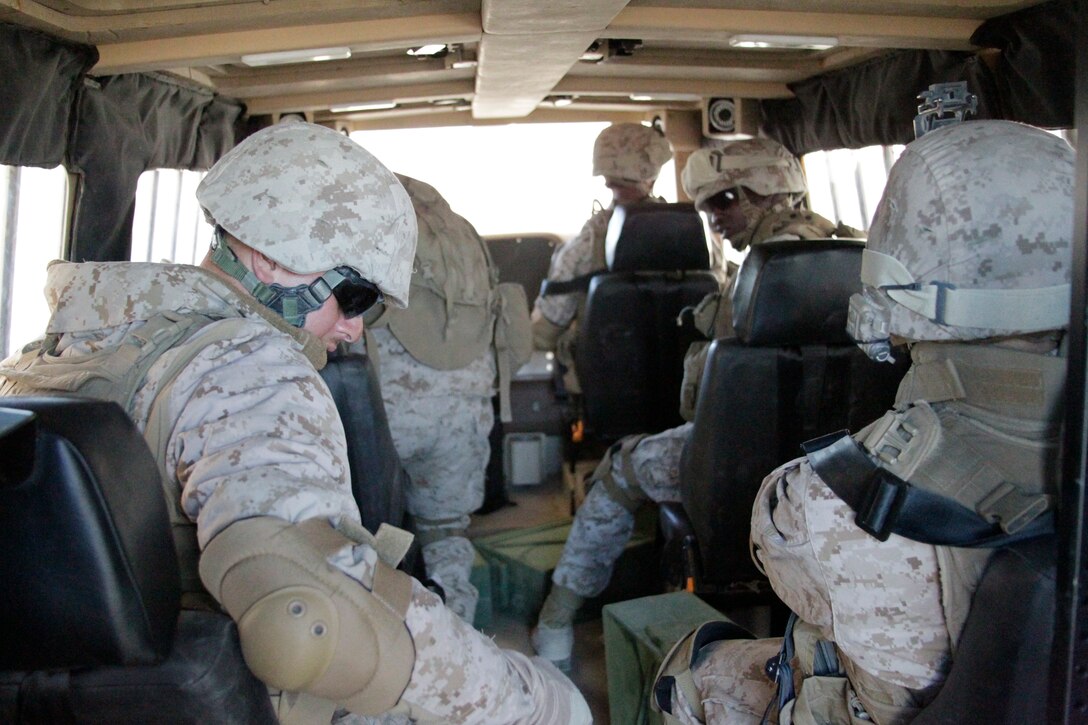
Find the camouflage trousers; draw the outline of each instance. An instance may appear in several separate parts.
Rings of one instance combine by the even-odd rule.
[[[906,725],[918,712],[885,707],[869,713],[854,689],[854,683],[843,671],[819,676],[812,675],[814,644],[819,635],[815,628],[799,622],[798,631],[808,630],[806,635],[794,638],[796,653],[791,661],[795,698],[778,713],[776,708],[768,706],[777,698],[777,686],[765,672],[767,660],[777,656],[784,640],[780,638],[717,641],[704,646],[698,651],[691,673],[703,712],[702,719],[697,716],[681,689],[674,685],[672,695],[673,714],[686,725],[758,725],[766,714],[768,723],[783,725],[868,725],[875,721],[884,725]],[[855,668],[852,676],[871,680]]]
[[[415,657],[411,675],[400,701],[390,712],[380,716],[370,717],[341,712],[334,720],[338,725],[406,725],[410,723],[455,723],[461,725],[547,725],[572,722],[589,723],[575,714],[580,710],[589,713],[584,700],[573,684],[547,661],[498,647],[493,640],[474,629],[448,609],[438,597],[414,581],[412,596],[404,621],[413,641]],[[346,573],[368,586],[372,577],[362,563],[346,567]]]
[[[683,447],[690,436],[692,423],[685,424],[641,439],[628,454],[635,480],[627,480],[621,454],[606,458],[594,473],[593,479],[598,482],[610,472],[619,494],[610,487],[597,483],[592,487],[578,511],[552,579],[554,583],[565,587],[585,598],[596,596],[607,586],[614,566],[631,536],[634,528],[634,514],[625,503],[641,501],[665,502],[679,501],[679,463]]]
[[[489,436],[494,417],[491,400],[476,396],[425,396],[395,401],[387,405],[391,433],[402,462],[411,479],[407,494],[407,508],[414,518],[428,576],[443,588],[448,606],[471,625],[479,594],[469,580],[476,553],[465,534],[470,522],[470,514],[482,505],[484,494],[484,476],[490,453]]]
[[[691,672],[703,709],[703,719],[698,717],[680,689],[674,686],[672,695],[673,713],[682,724],[690,725],[758,725],[776,693],[775,685],[764,672],[764,666],[768,659],[777,655],[783,642],[781,638],[719,641],[707,645],[700,650]],[[778,723],[777,718],[772,713],[768,723]]]

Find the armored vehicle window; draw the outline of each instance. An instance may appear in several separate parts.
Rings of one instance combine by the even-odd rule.
[[[0,359],[39,336],[48,318],[48,309],[41,290],[44,286],[46,262],[61,257],[68,181],[64,168],[45,169],[26,167],[0,166],[0,309]]]

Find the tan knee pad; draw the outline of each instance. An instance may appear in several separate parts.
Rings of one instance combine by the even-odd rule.
[[[335,702],[353,712],[371,715],[389,711],[398,701],[410,679],[415,656],[414,645],[403,619],[412,593],[412,579],[379,561],[375,572],[371,591],[327,562],[327,556],[353,542],[321,520],[310,520],[297,525],[268,516],[237,521],[214,538],[200,557],[200,577],[211,594],[217,598],[237,622],[244,658],[255,675],[267,684],[288,691],[309,693]]]

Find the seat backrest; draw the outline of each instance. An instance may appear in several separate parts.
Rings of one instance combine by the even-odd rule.
[[[974,594],[969,614],[955,649],[948,677],[937,696],[912,723],[916,725],[941,725],[973,722],[1003,725],[1047,722],[1051,647],[1053,642],[1056,595],[1056,540],[1051,536],[1018,543],[996,552],[990,562]]]
[[[801,455],[800,443],[820,435],[844,429],[857,430],[883,414],[891,405],[908,361],[905,355],[894,365],[872,363],[849,339],[844,330],[849,296],[860,288],[859,275],[862,243],[837,239],[767,243],[753,248],[739,271],[732,303],[737,337],[713,342],[701,381],[692,434],[681,460],[681,497],[699,546],[702,583],[713,588],[728,588],[732,583],[760,579],[749,554],[750,515],[755,495],[764,477],[780,464]]]
[[[180,611],[179,571],[160,472],[140,433],[118,404],[68,396],[0,398],[0,575],[6,586],[0,604],[5,643],[0,649],[0,723],[149,722],[164,716],[172,722],[275,723],[266,687],[245,667],[234,623],[224,613]]]
[[[6,477],[0,490],[0,580],[6,582],[7,595],[0,599],[0,617],[19,626],[10,628],[0,651],[0,669],[68,668],[82,666],[150,664],[162,659],[169,651],[180,606],[179,576],[159,470],[142,438],[119,405],[86,399],[17,397],[0,399],[5,419],[22,421],[8,431],[5,440],[24,440],[24,449],[6,451],[3,469],[19,471],[18,459],[28,457],[34,466]]]
[[[486,236],[485,241],[495,266],[499,273],[499,282],[516,282],[522,285],[530,303],[535,299],[549,270],[552,254],[561,241],[557,236],[543,234],[508,236]]]
[[[653,433],[680,424],[679,393],[683,375],[683,357],[695,333],[677,325],[677,316],[684,307],[696,305],[704,296],[718,289],[718,282],[709,269],[709,256],[702,222],[691,204],[648,203],[615,208],[608,228],[606,250],[612,272],[598,275],[590,282],[584,315],[580,320],[574,361],[583,396],[585,431],[600,440],[611,441],[632,433]]]
[[[709,271],[680,273],[650,272],[599,275],[590,284],[585,316],[579,323],[579,334],[575,354],[575,364],[583,395],[583,409],[586,433],[610,442],[628,434],[657,432],[680,424],[679,403],[684,354],[694,337],[690,329],[676,325],[677,316],[684,307],[696,305],[706,295],[718,289],[718,281]]]
[[[359,507],[363,525],[374,533],[382,522],[401,527],[405,525],[407,474],[403,468],[392,438],[376,372],[368,355],[355,352],[337,352],[330,355],[321,375],[331,392],[345,429],[353,494]]]
[[[608,269],[613,272],[672,270],[709,270],[710,258],[703,223],[692,203],[643,203],[615,207],[606,234],[605,253]]]

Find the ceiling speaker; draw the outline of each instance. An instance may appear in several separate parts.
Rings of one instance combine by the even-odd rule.
[[[702,109],[703,135],[709,138],[734,138],[739,135],[752,136],[757,135],[760,113],[757,100],[720,97],[706,99]]]
[[[736,133],[737,109],[737,103],[731,98],[710,98],[706,105],[706,118],[708,130],[713,133],[728,134]]]

